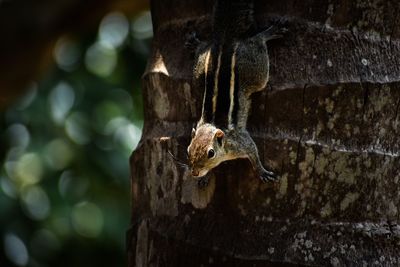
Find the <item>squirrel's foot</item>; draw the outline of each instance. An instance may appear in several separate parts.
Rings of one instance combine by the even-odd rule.
[[[274,173],[270,171],[268,171],[264,169],[260,173],[260,179],[264,182],[273,182],[278,181],[278,176]]]
[[[190,32],[186,37],[185,47],[190,50],[195,51],[201,42],[199,38],[197,37],[197,33],[195,32]]]
[[[206,176],[200,177],[198,178],[197,183],[199,189],[203,189],[207,187],[209,183],[209,180],[208,175],[204,175]]]

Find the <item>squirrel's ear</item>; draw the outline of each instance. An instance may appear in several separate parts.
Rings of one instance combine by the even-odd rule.
[[[194,138],[196,132],[197,131],[193,128],[192,127],[191,138]]]
[[[217,130],[215,134],[216,137],[219,144],[220,145],[222,145],[222,140],[225,134],[224,133],[221,129],[217,129]]]
[[[217,129],[215,135],[217,138],[223,138],[225,134],[224,133],[221,129]]]

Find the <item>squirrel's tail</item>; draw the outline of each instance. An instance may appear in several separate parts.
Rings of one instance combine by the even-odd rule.
[[[252,31],[255,23],[254,20],[254,5],[252,0],[217,0],[214,8],[213,27],[214,38],[218,40],[222,38],[229,39],[243,36],[247,34]]]

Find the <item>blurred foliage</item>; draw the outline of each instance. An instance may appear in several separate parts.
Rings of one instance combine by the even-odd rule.
[[[33,82],[25,95],[0,115],[0,230],[0,266],[126,266],[125,233],[129,226],[130,210],[129,156],[139,141],[143,122],[143,107],[140,89],[140,77],[143,72],[152,35],[150,13],[146,12],[132,19],[126,18],[122,13],[114,12],[104,17],[97,31],[88,36],[63,36],[56,43],[53,54],[56,63],[40,81]]]

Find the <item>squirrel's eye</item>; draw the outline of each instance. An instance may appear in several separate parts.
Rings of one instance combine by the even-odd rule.
[[[208,158],[211,158],[215,156],[215,151],[212,149],[211,148],[208,152]]]

